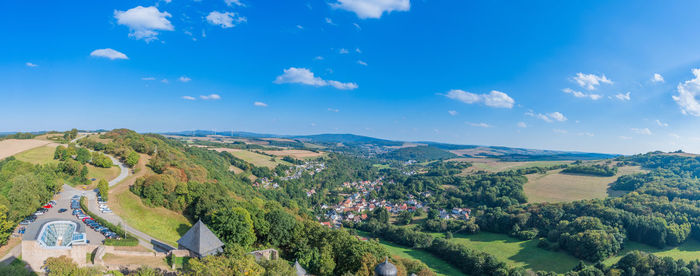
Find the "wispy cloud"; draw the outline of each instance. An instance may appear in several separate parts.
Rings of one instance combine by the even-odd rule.
[[[651,81],[655,83],[661,82],[662,84],[665,81],[662,75],[661,75],[657,73],[656,73],[652,76]]]
[[[630,130],[635,133],[637,134],[644,135],[652,135],[652,133],[649,128],[631,128]]]
[[[177,79],[181,82],[187,83],[186,82],[192,81],[190,80],[192,79],[186,76],[182,76]]]
[[[319,77],[316,77],[309,69],[303,68],[291,67],[287,69],[284,69],[284,73],[275,79],[274,83],[278,84],[289,83],[295,83],[314,86],[318,87],[327,86],[331,86],[337,89],[346,90],[352,90],[358,88],[358,86],[356,83],[350,82],[345,83],[333,80],[325,80]]]
[[[477,94],[458,89],[454,89],[449,91],[445,96],[448,98],[460,101],[464,103],[470,104],[477,103],[482,103],[486,105],[491,107],[502,108],[512,108],[515,102],[512,98],[505,93],[498,91],[494,90],[487,94]]]
[[[624,94],[620,93],[619,93],[614,96],[619,100],[624,101],[629,101],[631,98],[631,92],[628,92]]]
[[[255,103],[254,101],[254,106],[261,107],[267,107],[268,105],[266,103],[257,101]]]
[[[655,119],[656,124],[659,126],[664,127],[668,127],[669,125],[668,123],[664,123],[657,119],[656,121]]]
[[[566,134],[569,132],[563,129],[554,129],[552,131],[555,133],[562,134]]]
[[[569,94],[571,94],[576,97],[579,98],[589,98],[593,100],[597,100],[603,97],[599,94],[592,94],[594,93],[589,94],[574,90],[570,88],[564,88],[566,89],[562,89],[562,92]]]
[[[533,111],[529,111],[525,113],[525,115],[537,118],[549,123],[555,122],[563,122],[567,120],[567,119],[562,113],[558,112],[554,112],[545,114],[539,113],[534,113]]]
[[[346,49],[344,48],[340,48],[342,49],[339,49],[339,54],[347,54],[350,52]]]
[[[153,81],[157,79],[154,77],[142,77],[141,80],[148,81]]]
[[[205,100],[217,100],[221,99],[220,95],[216,94],[212,94],[208,95],[200,95],[200,99]]]
[[[527,124],[524,122],[518,122],[517,125],[519,128],[527,128]]]
[[[38,67],[38,65],[31,62],[27,62],[24,64],[28,67]]]
[[[242,7],[246,6],[239,0],[224,0],[227,5],[230,6],[244,6]]]
[[[624,140],[628,140],[632,139],[632,137],[626,136],[618,136],[618,138]]]
[[[230,28],[234,27],[239,24],[247,21],[246,17],[240,16],[233,12],[226,12],[212,11],[207,15],[206,19],[210,24],[219,26],[223,28]]]
[[[474,127],[488,128],[492,127],[492,126],[488,124],[483,122],[478,123],[468,122],[464,122],[468,125]]]
[[[380,18],[384,12],[389,13],[393,11],[409,11],[410,7],[410,0],[339,0],[334,3],[330,3],[331,7],[338,9],[341,9],[353,12],[361,19],[372,18]]]
[[[331,108],[326,109],[331,112],[336,112],[336,113],[340,111],[339,109]]]
[[[193,101],[197,99],[191,96],[183,96],[180,98],[187,100],[191,100]]]
[[[358,60],[357,63],[361,65],[365,66],[369,65],[367,63],[361,60]]]
[[[121,59],[127,60],[128,58],[125,54],[110,48],[107,48],[103,49],[97,49],[91,52],[89,56],[105,58],[112,60]]]
[[[173,31],[174,27],[168,19],[172,15],[167,12],[160,12],[157,7],[153,6],[148,7],[138,6],[126,11],[115,10],[114,15],[119,25],[127,26],[130,30],[129,36],[136,39],[142,39],[148,42],[157,39],[158,31]]]
[[[588,90],[595,90],[601,83],[612,84],[614,83],[604,75],[586,74],[579,72],[572,79],[580,86]]]
[[[454,110],[450,110],[449,109],[448,114],[452,116],[456,116],[458,113],[458,112]]]

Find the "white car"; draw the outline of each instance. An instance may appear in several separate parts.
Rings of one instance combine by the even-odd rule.
[[[108,208],[108,206],[104,204],[100,204],[99,207],[100,208]]]
[[[102,213],[112,213],[112,210],[108,209],[104,209],[100,211],[102,211]]]

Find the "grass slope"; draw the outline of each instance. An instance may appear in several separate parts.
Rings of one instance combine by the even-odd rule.
[[[508,235],[481,232],[473,235],[455,235],[451,241],[466,245],[471,248],[489,253],[501,260],[514,267],[521,267],[535,271],[540,270],[553,271],[559,273],[564,273],[572,269],[580,260],[564,252],[556,252],[538,248],[536,240],[522,241],[506,236]],[[443,233],[432,233],[437,237],[443,237]]]
[[[98,182],[100,179],[104,179],[108,181],[109,181],[115,178],[119,175],[120,171],[119,167],[117,166],[113,166],[109,168],[102,168],[93,166],[89,164],[85,164],[88,168],[88,171],[87,178],[90,179],[94,178],[98,179],[94,182]]]
[[[577,200],[600,198],[604,198],[611,195],[608,190],[609,184],[615,181],[620,176],[644,171],[638,167],[627,166],[619,168],[618,172],[615,176],[605,177],[575,174],[564,174],[559,170],[550,171],[545,174],[532,174],[528,175],[528,181],[524,186],[524,191],[530,202],[565,202]]]
[[[44,146],[42,146],[21,152],[15,155],[15,158],[21,161],[28,162],[34,164],[39,164],[58,163],[59,161],[53,159],[56,146],[56,144],[51,144]]]
[[[420,260],[428,266],[437,275],[465,275],[460,271],[444,261],[436,257],[429,253],[419,249],[414,249],[406,247],[390,242],[382,240],[379,240],[380,244],[387,249],[392,256],[398,256],[404,258]],[[359,235],[368,238],[372,238],[372,236],[365,232],[361,231],[357,231]]]
[[[607,265],[615,264],[622,256],[631,251],[637,250],[651,253],[659,257],[671,257],[675,259],[681,259],[688,261],[700,259],[700,241],[690,239],[679,246],[661,249],[636,242],[629,241],[625,243],[625,248],[615,256],[608,258],[603,263]]]
[[[214,150],[221,151],[228,151],[233,155],[256,166],[261,167],[267,167],[273,169],[279,164],[290,165],[292,164],[282,160],[281,161],[282,157],[275,157],[275,161],[271,161],[272,157],[250,151],[237,149],[218,148]]]

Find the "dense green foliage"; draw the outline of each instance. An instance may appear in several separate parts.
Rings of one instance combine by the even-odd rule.
[[[591,175],[600,176],[614,176],[617,172],[617,167],[612,166],[600,165],[574,165],[570,166],[562,171],[564,173],[571,173]]]
[[[98,184],[97,187],[99,194],[104,201],[108,201],[109,197],[109,185],[107,181],[103,179],[100,179]]]

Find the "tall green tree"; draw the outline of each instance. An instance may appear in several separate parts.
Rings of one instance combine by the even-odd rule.
[[[99,193],[104,201],[107,201],[108,199],[109,185],[107,181],[101,178],[97,186]]]
[[[238,207],[226,209],[219,211],[215,211],[212,217],[212,228],[223,241],[228,244],[233,243],[237,244],[245,248],[249,246],[255,242],[256,236],[253,227],[253,222],[249,213],[246,209]]]

